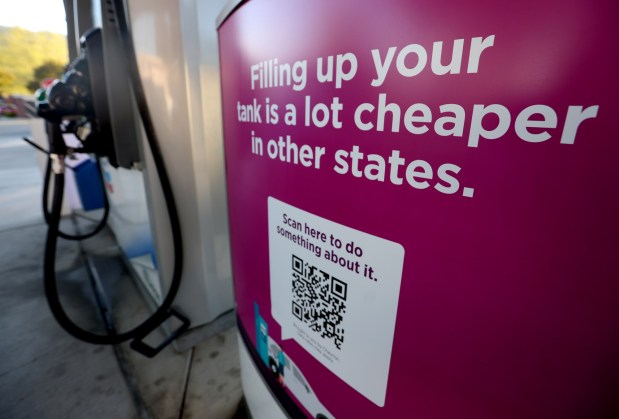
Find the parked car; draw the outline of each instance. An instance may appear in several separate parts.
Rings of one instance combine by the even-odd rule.
[[[17,116],[18,110],[16,106],[12,104],[1,102],[0,103],[0,116],[7,117],[13,117]]]

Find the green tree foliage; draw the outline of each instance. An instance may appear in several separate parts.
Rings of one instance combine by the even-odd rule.
[[[29,90],[34,91],[40,87],[40,82],[46,78],[50,78],[54,79],[58,78],[62,75],[65,65],[52,61],[47,61],[34,69],[34,76],[28,84],[27,86]]]
[[[68,62],[68,49],[66,36],[47,32],[33,32],[17,27],[10,28],[0,27],[0,71],[10,74],[13,78],[13,82],[4,88],[6,93],[21,94],[31,93],[33,89],[28,89],[28,83],[33,79],[34,69],[41,66],[48,61],[65,64]]]

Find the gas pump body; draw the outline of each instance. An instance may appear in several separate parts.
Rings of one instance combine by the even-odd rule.
[[[128,3],[140,74],[154,119],[155,128],[162,139],[161,146],[171,177],[171,182],[179,208],[186,251],[183,281],[175,303],[191,319],[193,327],[211,323],[225,313],[231,312],[234,303],[232,291],[224,166],[216,37],[214,25],[200,25],[200,19],[213,21],[224,2],[188,2],[184,1],[156,2],[133,0]],[[142,145],[144,183],[155,249],[157,254],[159,275],[164,289],[173,265],[172,246],[165,206],[148,148]]]
[[[187,316],[194,328],[214,322],[234,308],[230,275],[222,159],[206,154],[213,150],[205,145],[210,139],[217,152],[217,128],[221,134],[220,125],[202,124],[204,80],[197,61],[185,78],[187,57],[204,54],[206,58],[217,55],[213,49],[191,41],[198,29],[196,16],[176,2],[154,6],[148,3],[115,1],[74,3],[83,15],[83,8],[92,10],[95,27],[83,36],[81,55],[73,62],[61,81],[48,90],[47,101],[39,106],[39,113],[58,127],[63,118],[84,117],[90,123],[90,133],[77,152],[91,152],[104,157],[104,176],[111,206],[110,226],[146,291],[158,313],[171,302],[168,297],[174,295],[174,313],[181,314],[185,326]],[[166,37],[162,37],[163,46],[150,38],[154,28],[147,23],[151,20],[170,22]],[[173,92],[161,85],[160,74],[153,74],[150,58],[158,62],[160,71],[175,73]],[[52,157],[61,161],[69,151],[62,141],[53,140]],[[55,251],[52,245],[46,262],[48,277],[53,278],[53,255]],[[136,72],[132,70],[131,50],[136,51],[139,83],[131,79]],[[106,343],[104,337],[92,336],[88,340],[94,343]],[[162,90],[164,94],[162,105],[159,101]],[[83,335],[74,328],[74,335]]]
[[[230,3],[220,18],[219,34],[232,265],[242,352],[243,387],[255,417],[290,417],[481,418],[615,417],[619,412],[617,371],[619,286],[618,278],[619,192],[616,169],[619,143],[615,140],[619,24],[617,5],[604,1],[521,1],[516,3],[410,0],[379,2],[256,0]]]

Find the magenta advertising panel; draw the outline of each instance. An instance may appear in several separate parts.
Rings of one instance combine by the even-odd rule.
[[[612,1],[332,1],[253,0],[240,5],[219,27],[225,146],[233,268],[239,327],[258,367],[289,415],[325,418],[619,418],[619,104],[619,7]]]

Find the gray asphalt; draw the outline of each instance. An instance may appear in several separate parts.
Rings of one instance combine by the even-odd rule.
[[[38,152],[20,138],[30,135],[30,128],[27,121],[5,120],[0,120],[0,231],[38,223],[42,221],[40,199],[42,188],[42,174],[37,162],[36,156]]]

